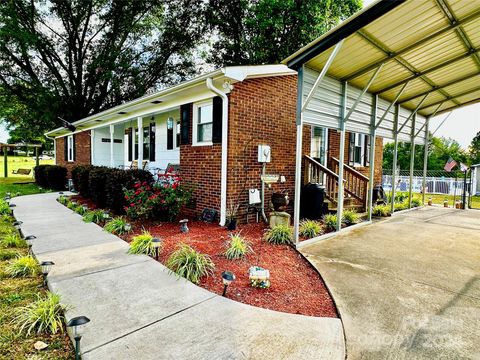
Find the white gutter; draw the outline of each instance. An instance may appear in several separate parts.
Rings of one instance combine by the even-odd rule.
[[[54,162],[55,166],[57,164],[56,153],[56,139],[51,137],[46,134],[43,135],[48,139],[52,140],[53,141],[54,149]]]
[[[210,77],[206,79],[206,84],[207,88],[213,92],[221,97],[223,101],[222,112],[222,142],[221,165],[221,192],[220,215],[220,225],[224,226],[226,222],[227,197],[227,174],[228,152],[228,98],[225,92],[221,91],[213,85],[212,77],[211,79]]]

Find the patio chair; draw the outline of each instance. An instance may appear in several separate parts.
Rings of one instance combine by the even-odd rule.
[[[166,168],[165,170],[165,174],[178,174],[180,171],[180,164],[177,164],[169,163]]]
[[[260,193],[258,189],[249,189],[249,203],[247,209],[246,216],[246,220],[248,224],[250,210],[251,211],[254,211],[253,212],[256,216],[256,221],[258,224],[259,220],[259,215],[261,211],[260,205],[261,205]]]

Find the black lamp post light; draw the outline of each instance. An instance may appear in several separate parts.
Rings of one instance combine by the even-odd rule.
[[[124,228],[126,232],[130,232],[132,229],[132,227],[130,223],[126,223],[124,227]]]
[[[109,213],[105,211],[103,214],[103,218],[106,220],[110,218],[110,214]]]
[[[53,265],[55,265],[56,264],[52,261],[42,261],[40,264],[44,281],[44,286],[48,285],[47,284],[47,277]]]
[[[32,247],[33,243],[32,240],[36,239],[36,236],[34,235],[29,235],[24,238],[24,239],[27,243],[28,249],[28,254],[31,255],[32,253]]]
[[[227,291],[228,286],[235,280],[235,276],[232,272],[228,271],[223,271],[221,275],[222,277],[222,281],[224,286],[224,290],[223,291],[222,296],[225,296]]]
[[[23,224],[23,222],[21,221],[14,221],[12,225],[18,230],[20,230],[21,224]]]
[[[153,238],[152,241],[153,246],[155,251],[155,260],[158,261],[159,255],[159,249],[161,245],[161,239],[157,238]]]
[[[80,341],[82,337],[81,332],[82,328],[81,327],[91,321],[90,320],[89,318],[85,316],[79,316],[73,318],[68,321],[67,326],[68,327],[73,327],[73,334],[75,342],[75,358],[76,360],[80,360]]]

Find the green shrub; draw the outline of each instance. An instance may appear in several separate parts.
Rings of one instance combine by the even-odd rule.
[[[66,188],[67,169],[64,167],[56,165],[40,165],[34,167],[34,171],[35,181],[39,186],[46,188],[50,188],[56,190],[62,190]]]
[[[26,242],[16,233],[14,232],[10,232],[12,233],[7,234],[0,239],[0,244],[2,247],[11,248],[19,248],[24,247],[26,246]]]
[[[63,195],[61,195],[57,200],[60,204],[65,205],[69,202],[69,198]]]
[[[345,224],[350,225],[356,224],[360,222],[360,218],[357,212],[356,212],[352,210],[344,210],[342,216],[343,221]]]
[[[243,238],[239,232],[235,234],[231,234],[227,249],[224,254],[230,260],[234,259],[238,259],[243,257],[253,251],[248,241]]]
[[[403,202],[397,203],[394,204],[394,211],[399,211],[404,210],[408,208],[408,200],[407,202]]]
[[[87,210],[82,206],[84,205],[79,204],[74,210],[76,213],[83,216],[88,210]]]
[[[104,208],[106,205],[106,195],[107,193],[105,184],[108,178],[114,170],[110,168],[106,167],[94,167],[89,173],[89,190],[91,198],[99,208]]]
[[[0,249],[0,261],[3,261],[11,259],[17,256],[17,252],[12,250],[6,249]]]
[[[412,207],[417,207],[422,206],[422,201],[421,199],[417,197],[413,197],[411,203]]]
[[[149,232],[144,230],[142,234],[134,236],[130,244],[128,252],[130,254],[143,254],[151,256],[155,255],[155,250],[153,242],[153,236]]]
[[[326,214],[325,216],[324,214],[323,221],[324,223],[326,228],[330,230],[336,230],[337,226],[337,215],[335,214]]]
[[[23,256],[19,257],[8,263],[5,269],[6,274],[12,277],[22,277],[35,276],[40,274],[40,267],[37,261],[31,256],[27,255],[28,256]]]
[[[0,200],[0,215],[11,215],[11,209],[6,201],[2,200]]]
[[[72,179],[75,190],[79,192],[83,197],[89,198],[91,194],[90,195],[89,182],[89,177],[90,171],[95,167],[91,165],[81,165],[75,166],[72,170]]]
[[[130,231],[126,229],[128,223],[125,218],[121,217],[117,217],[112,219],[105,224],[104,229],[108,232],[119,235],[121,235],[129,232]]]
[[[66,205],[67,205],[67,208],[73,210],[74,212],[79,205],[77,204],[79,203],[75,203],[71,201],[68,201]]]
[[[264,236],[264,240],[272,244],[282,245],[291,243],[293,239],[293,231],[291,227],[287,225],[277,225],[269,229],[268,229]]]
[[[310,220],[307,219],[300,222],[299,227],[299,234],[304,237],[307,238],[312,238],[317,236],[321,234],[322,232],[322,226],[318,221]]]
[[[178,275],[183,277],[192,282],[197,284],[203,276],[208,276],[212,274],[215,266],[211,259],[208,255],[204,254],[198,252],[187,244],[181,244],[170,256],[167,261],[166,266],[172,271]]]
[[[390,206],[388,205],[376,205],[372,210],[372,214],[375,216],[380,216],[385,217],[390,215]]]
[[[85,213],[83,216],[83,221],[88,223],[89,222],[100,223],[105,220],[104,217],[104,211],[100,209],[95,209],[97,210],[90,210],[86,212]]]
[[[20,333],[24,332],[29,336],[33,331],[37,334],[43,333],[50,334],[55,334],[59,331],[63,332],[63,324],[65,320],[64,313],[68,308],[67,306],[61,304],[59,295],[52,293],[48,293],[44,299],[39,294],[36,301],[16,310],[16,316],[13,321],[18,328]]]
[[[395,202],[399,202],[399,203],[403,202],[408,199],[409,195],[408,192],[395,191]],[[387,195],[387,199],[390,204],[392,202],[392,198],[391,193],[388,193]]]

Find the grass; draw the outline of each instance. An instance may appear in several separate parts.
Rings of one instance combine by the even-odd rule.
[[[98,209],[96,210],[90,210],[86,212],[83,216],[83,221],[88,223],[89,222],[93,222],[97,224],[100,223],[105,220],[104,215],[104,210]],[[75,207],[75,205],[71,205],[73,211],[78,206],[78,203]],[[68,203],[71,204],[73,203]]]
[[[443,204],[444,200],[448,200],[448,203],[450,207],[454,206],[454,196],[452,195],[434,194],[426,194],[425,199],[426,204],[431,196],[432,200],[433,205],[434,204],[443,206]],[[476,209],[480,209],[480,196],[473,196],[472,198],[471,207]],[[461,195],[456,195],[455,200],[460,200],[462,199]],[[419,196],[421,200],[421,193]]]
[[[29,255],[20,256],[15,259],[10,261],[5,268],[5,274],[12,277],[26,277],[35,276],[40,274],[40,267],[36,259]]]
[[[124,217],[115,217],[107,222],[104,227],[104,230],[113,234],[120,235],[125,234],[131,231],[131,227],[127,221]]]
[[[127,252],[129,254],[142,254],[146,255],[151,256],[155,255],[155,250],[153,242],[153,237],[149,232],[144,230],[143,233],[133,237],[132,241],[131,241],[129,249]],[[160,248],[159,251],[160,253]]]
[[[208,276],[212,274],[215,267],[214,263],[208,255],[200,253],[188,245],[186,244],[180,244],[178,248],[171,254],[166,263],[166,266],[177,275],[185,278],[193,283],[198,284],[200,280],[203,276]]]
[[[327,214],[323,216],[323,221],[325,225],[325,227],[329,230],[335,230],[337,226],[337,215],[335,214]]]
[[[12,176],[20,178],[24,181],[33,179],[33,169],[36,164],[35,160],[31,157],[21,156],[16,156],[8,155],[8,177]],[[32,172],[28,175],[18,175],[12,174],[12,170],[17,170],[21,168],[24,169],[32,169]],[[0,173],[1,177],[4,177],[4,159],[3,154],[0,157]],[[41,160],[38,162],[42,165],[50,164],[54,165],[54,159],[50,160]]]
[[[269,229],[268,229],[264,236],[264,240],[269,243],[279,245],[290,244],[293,240],[293,230],[290,226],[286,225],[277,225]]]
[[[242,258],[253,251],[248,241],[241,236],[240,233],[230,234],[230,240],[228,241],[227,248],[224,254],[226,258],[231,260],[238,259]]]
[[[322,225],[320,222],[306,219],[306,220],[301,221],[299,225],[299,234],[304,237],[309,239],[317,236],[321,234],[322,232]]]
[[[27,195],[48,192],[49,190],[41,188],[34,183],[32,178],[15,176],[17,177],[7,177],[9,178],[0,177],[0,198],[4,199],[3,198],[8,191],[12,196]],[[14,203],[15,199],[12,199],[13,204]]]
[[[14,232],[11,232],[11,233],[3,235],[0,239],[0,244],[2,247],[9,248],[15,247],[17,248],[24,247],[26,246],[26,242],[20,237],[18,233]]]
[[[352,225],[356,224],[360,222],[360,217],[358,213],[352,210],[344,210],[343,214],[342,215],[342,221],[347,225]]]
[[[19,327],[14,321],[18,314],[19,310],[35,302],[40,295],[44,299],[47,293],[46,289],[42,286],[43,281],[41,276],[11,278],[4,273],[9,260],[0,256],[0,355],[0,359],[54,359],[58,360],[71,359],[74,357],[73,347],[66,334],[60,332],[54,335],[46,334],[33,334],[28,335],[24,332],[21,332]],[[12,220],[7,218],[0,218],[0,234],[10,233],[16,231],[11,224]],[[0,254],[10,253],[11,258],[27,255],[27,248],[12,248],[10,249],[0,249]],[[40,352],[34,349],[33,344],[37,341],[42,341],[48,344],[48,347]]]

